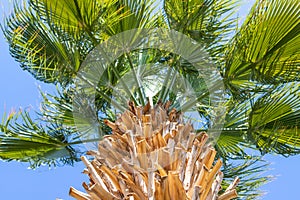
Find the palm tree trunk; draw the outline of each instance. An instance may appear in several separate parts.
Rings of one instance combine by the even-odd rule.
[[[112,134],[104,137],[99,143],[98,151],[89,151],[88,154],[96,157],[90,163],[86,157],[81,158],[87,168],[84,172],[90,177],[90,184],[82,183],[87,193],[88,194],[79,191],[71,187],[70,191],[70,195],[79,200],[88,200],[131,199],[136,200],[153,199],[160,200],[165,199],[180,200],[184,199],[195,200],[227,200],[238,197],[235,188],[239,180],[236,178],[223,194],[219,195],[223,175],[220,169],[223,162],[219,159],[214,163],[216,152],[213,147],[206,143],[208,136],[204,131],[198,134],[193,132],[192,124],[183,122],[182,115],[174,109],[168,112],[170,104],[169,102],[163,105],[159,104],[152,108],[149,103],[143,107],[136,107],[133,103],[129,103],[129,110],[125,111],[115,122],[104,121],[112,130]]]

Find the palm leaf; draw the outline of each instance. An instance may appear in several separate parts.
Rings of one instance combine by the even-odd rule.
[[[296,154],[300,152],[300,136],[298,132],[299,124],[300,112],[300,104],[299,100],[300,95],[299,90],[299,83],[290,83],[283,86],[279,87],[271,94],[267,94],[258,99],[253,106],[250,116],[249,123],[250,125],[248,133],[250,140],[255,140],[259,149],[264,153],[271,151],[285,155],[289,155]]]
[[[94,46],[103,40],[101,33],[108,29],[113,25],[118,22],[129,13],[122,14],[123,7],[118,5],[118,0],[109,1],[91,0],[83,1],[85,0],[65,0],[61,1],[55,0],[56,1],[36,0],[30,0],[30,4],[39,16],[53,29],[61,34],[68,34],[72,39],[81,40],[86,37],[87,38],[86,42],[92,42],[93,47]]]
[[[78,70],[81,63],[89,51],[106,38],[106,32],[110,31],[113,24],[117,23],[123,18],[125,14],[120,15],[120,8],[116,8],[117,1],[96,2],[92,1],[37,1],[33,0],[29,2],[29,6],[21,6],[16,4],[14,12],[11,16],[6,19],[2,28],[5,36],[10,46],[10,54],[20,63],[22,68],[28,71],[37,79],[46,82],[56,82],[68,84],[75,75]],[[103,19],[108,20],[103,22]]]
[[[223,158],[234,158],[246,155],[245,149],[250,148],[260,150],[262,154],[271,152],[281,154],[286,156],[291,155],[298,154],[300,148],[299,141],[300,135],[298,134],[299,122],[299,83],[290,83],[278,87],[271,92],[267,93],[258,94],[246,101],[247,100],[241,102],[233,99],[228,100],[228,104],[229,110],[226,117],[224,126],[216,147]]]
[[[237,6],[235,1],[225,0],[194,0],[190,1],[172,0],[164,0],[164,10],[166,15],[166,19],[170,28],[178,31],[189,36],[198,42],[204,44],[208,50],[211,54],[212,58],[217,58],[221,59],[221,53],[223,52],[224,44],[228,35],[232,32],[234,27],[235,19],[231,18],[234,12],[234,8]]]
[[[161,16],[162,15],[155,11],[156,7],[155,1],[153,0],[118,0],[116,4],[116,9],[122,8],[122,9],[119,14],[120,15],[125,17],[121,18],[118,22],[110,26],[105,30],[106,36],[107,37],[133,29],[142,28],[153,28],[158,27],[155,25],[162,24]]]
[[[273,177],[264,174],[268,169],[269,163],[264,160],[260,157],[252,156],[247,157],[242,158],[244,159],[231,161],[226,162],[222,170],[224,174],[224,178],[225,182],[222,185],[225,189],[237,174],[240,179],[237,189],[239,196],[237,199],[242,200],[240,199],[247,200],[257,199],[265,193],[258,188],[273,179]]]
[[[80,57],[78,56],[79,52],[74,46],[77,45],[61,37],[57,37],[55,33],[45,24],[40,19],[31,8],[21,8],[16,5],[14,12],[10,17],[6,19],[3,27],[2,28],[5,36],[10,46],[10,52],[17,62],[21,63],[21,67],[25,70],[29,71],[36,79],[46,82],[68,82],[74,73],[78,70]]]
[[[300,25],[300,21],[299,17],[300,11],[300,4],[299,0],[292,1],[278,0],[272,0],[270,1],[258,1],[253,7],[247,19],[234,38],[233,42],[230,44],[228,58],[229,58],[225,67],[225,76],[230,88],[238,87],[238,90],[243,90],[243,84],[275,84],[299,80],[299,64]]]
[[[68,128],[64,128],[57,124],[52,124],[48,126],[39,125],[33,122],[27,111],[16,113],[11,113],[7,119],[3,118],[0,128],[1,132],[0,137],[0,158],[7,161],[13,160],[25,162],[29,162],[33,168],[37,167],[43,164],[52,165],[56,165],[60,163],[65,164],[73,164],[73,162],[78,160],[78,155],[79,151],[74,149],[69,142],[70,135],[74,133],[74,130]],[[20,119],[23,123],[19,123]],[[72,144],[78,143],[76,142]]]

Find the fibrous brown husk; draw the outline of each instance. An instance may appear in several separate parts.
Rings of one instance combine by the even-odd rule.
[[[206,143],[208,136],[205,132],[194,134],[192,125],[189,123],[184,124],[180,114],[174,109],[168,112],[170,104],[169,102],[164,105],[159,104],[151,108],[150,103],[143,107],[136,107],[133,103],[129,103],[129,109],[119,116],[116,122],[104,121],[112,130],[112,134],[106,136],[99,142],[98,151],[90,151],[89,154],[95,157],[94,161],[89,162],[85,156],[81,158],[87,168],[84,172],[90,177],[90,184],[82,183],[87,193],[81,192],[71,187],[70,191],[70,195],[79,200],[96,200],[125,199],[139,200],[150,199],[160,200],[165,199],[180,200],[184,199],[195,200],[228,200],[237,197],[237,193],[235,189],[238,182],[238,178],[229,186],[223,194],[219,194],[223,175],[220,169],[223,163],[220,159],[215,161],[216,150]]]

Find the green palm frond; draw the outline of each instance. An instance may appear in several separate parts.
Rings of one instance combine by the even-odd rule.
[[[58,87],[57,89],[57,93],[56,95],[46,94],[41,91],[40,92],[41,95],[43,99],[41,105],[41,111],[37,113],[41,120],[46,121],[49,123],[54,123],[59,122],[62,124],[69,126],[74,126],[74,120],[72,112],[73,108],[72,107],[72,94],[69,90],[65,91],[61,91]]]
[[[237,131],[230,130],[232,131],[225,131],[223,130],[219,138],[215,147],[220,157],[227,160],[230,159],[242,158],[246,156],[247,154],[245,151],[247,144],[245,144],[244,138],[245,132],[243,131],[235,130]]]
[[[300,145],[299,140],[300,136],[298,132],[299,126],[299,104],[299,82],[282,85],[275,88],[272,92],[266,93],[258,94],[246,101],[240,102],[232,99],[228,101],[229,110],[226,116],[225,123],[220,137],[217,143],[217,148],[222,157],[226,158],[231,157],[239,157],[248,154],[244,152],[246,148],[259,149],[262,154],[270,152],[285,155],[285,156],[297,154],[300,152]]]
[[[155,11],[156,7],[156,1],[154,0],[118,0],[116,4],[116,8],[123,8],[120,12],[121,16],[126,15],[116,23],[110,26],[105,32],[106,33],[108,37],[119,33],[133,29],[140,28],[156,28],[158,24],[159,25],[163,25],[161,13]]]
[[[300,109],[300,95],[299,91],[300,85],[297,81],[297,83],[289,83],[274,90],[272,94],[267,94],[258,99],[253,106],[250,116],[249,122],[250,126],[248,133],[250,140],[255,140],[259,149],[264,153],[271,151],[285,155],[299,154],[300,150],[300,135],[298,129],[299,129]]]
[[[268,1],[259,1],[253,6],[252,10],[244,23],[234,38],[230,46],[227,63],[225,67],[225,75],[227,83],[233,88],[243,89],[243,84],[275,84],[299,80],[300,70],[299,62],[300,54],[299,48],[300,42],[300,21],[299,16],[300,12],[300,0],[291,1],[274,0]]]
[[[249,128],[249,114],[251,110],[250,103],[249,99],[248,101],[238,102],[231,97],[227,102],[228,111],[227,112],[221,134],[216,144],[216,148],[219,154],[222,158],[226,160],[230,158],[235,159],[239,158],[241,159],[245,157],[245,156],[249,156],[245,149],[251,148],[251,144],[247,143],[245,139],[247,132]]]
[[[45,125],[37,124],[32,120],[27,111],[16,113],[11,113],[7,118],[3,118],[0,128],[1,132],[0,137],[0,159],[8,161],[13,160],[25,162],[29,162],[33,168],[46,164],[48,165],[67,164],[73,164],[74,161],[78,161],[78,159],[80,152],[74,149],[69,142],[69,137],[74,134],[74,130],[62,126],[58,124]],[[72,143],[77,145],[77,142]],[[22,123],[18,122],[22,120]]]
[[[154,8],[151,7],[154,1],[78,1],[72,1],[68,0],[60,1],[44,1],[30,0],[28,6],[15,4],[15,9],[13,14],[6,18],[2,29],[7,40],[10,46],[10,54],[20,63],[22,68],[28,71],[37,79],[46,82],[68,84],[78,71],[81,64],[88,52],[101,42],[110,36],[126,30],[134,28],[152,28],[159,16],[148,17]]]
[[[5,36],[10,46],[10,53],[21,65],[23,69],[28,71],[37,79],[46,82],[68,82],[78,69],[80,61],[79,51],[75,47],[76,43],[72,41],[66,40],[63,36],[59,37],[44,23],[40,19],[31,8],[22,8],[17,5],[16,4],[14,12],[10,17],[6,19],[2,28]]]
[[[107,119],[111,121],[115,120],[116,114],[113,109],[109,108],[111,107],[110,103],[106,101],[100,97],[97,97],[96,107],[87,103],[83,103],[87,100],[82,98],[82,102],[74,103],[74,96],[77,92],[72,88],[70,88],[63,90],[57,87],[56,95],[48,94],[41,92],[43,99],[40,110],[37,114],[39,118],[38,120],[42,121],[48,124],[57,123],[61,124],[63,127],[67,127],[71,129],[76,130],[73,135],[77,138],[86,140],[89,135],[85,133],[80,133],[77,129],[79,125],[84,126],[90,125],[89,121],[85,117],[84,113],[88,113],[89,116],[93,115],[98,115],[99,117],[96,122],[99,127],[98,127],[101,131],[94,132],[92,135],[96,137],[101,138],[105,132],[105,134],[110,134],[111,130],[103,122],[103,120]],[[76,106],[85,109],[80,111],[80,121],[74,119],[74,110],[73,106]]]
[[[115,23],[119,23],[120,20],[125,17],[131,15],[127,12],[122,12],[123,6],[118,4],[118,0],[109,1],[91,0],[83,1],[85,0],[61,0],[63,1],[56,0],[52,1],[40,0],[30,0],[30,4],[36,12],[50,28],[61,35],[67,34],[70,38],[74,38],[81,41],[85,39],[88,43],[92,42],[92,46],[96,46],[98,43],[104,39],[102,33],[110,29]]]
[[[264,160],[260,157],[252,156],[247,157],[243,159],[226,162],[222,170],[224,177],[225,181],[223,184],[225,189],[237,174],[240,179],[237,189],[239,195],[238,200],[248,200],[257,199],[265,193],[258,188],[273,179],[273,177],[269,175],[265,175],[265,173],[268,169],[269,163]]]
[[[232,14],[234,13],[234,8],[237,6],[235,1],[229,0],[194,0],[190,1],[172,0],[164,0],[164,10],[166,14],[167,21],[170,28],[181,32],[189,36],[198,42],[205,44],[208,49],[211,53],[212,58],[218,57],[221,58],[219,54],[223,51],[223,45],[220,45],[225,42],[228,34],[232,32],[234,27],[235,19],[232,18]]]

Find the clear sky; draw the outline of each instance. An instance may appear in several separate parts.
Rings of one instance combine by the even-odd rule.
[[[26,200],[53,200],[56,198],[66,199],[71,199],[68,195],[69,187],[73,186],[78,189],[83,190],[81,184],[82,182],[87,180],[86,175],[80,174],[84,168],[83,163],[77,163],[74,167],[68,166],[51,169],[44,167],[34,170],[27,169],[27,165],[22,163],[12,162],[7,163],[0,161],[0,199],[15,200],[23,199]],[[7,45],[4,39],[2,32],[0,30],[0,67],[1,71],[0,78],[0,118],[5,110],[8,111],[12,108],[18,109],[19,107],[26,108],[31,108],[34,110],[38,110],[41,99],[37,87],[39,84],[44,91],[54,91],[54,87],[42,83],[37,81],[28,73],[22,70],[9,54]],[[261,199],[268,200],[282,200],[280,199],[290,200],[299,199],[298,188],[300,157],[299,155],[294,157],[286,158],[277,156],[267,155],[267,160],[273,163],[270,167],[274,169],[267,174],[278,175],[277,179],[262,188],[269,193]],[[9,0],[0,0],[0,19],[1,23],[3,11],[7,13],[9,9]],[[244,17],[253,0],[246,0],[240,12],[240,16]]]

